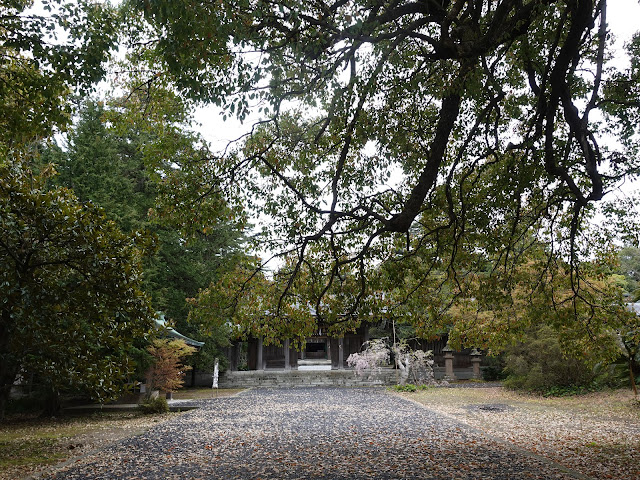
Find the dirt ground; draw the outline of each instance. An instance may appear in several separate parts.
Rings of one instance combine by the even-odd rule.
[[[640,479],[640,405],[634,401],[632,393],[626,390],[590,393],[582,396],[549,398],[515,393],[499,387],[495,388],[435,388],[401,395],[440,413],[451,417],[494,438],[557,462],[571,469],[595,479]]]

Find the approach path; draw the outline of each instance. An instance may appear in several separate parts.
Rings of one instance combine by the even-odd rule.
[[[554,464],[495,441],[455,421],[380,389],[364,388],[312,388],[258,389],[246,391],[237,396],[200,401],[201,407],[155,427],[143,435],[122,441],[84,458],[75,464],[46,477],[53,479],[310,479],[472,479],[497,480],[526,479],[569,479],[582,478]]]

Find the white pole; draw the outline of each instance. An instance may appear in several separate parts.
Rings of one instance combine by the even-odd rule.
[[[218,389],[219,368],[219,362],[217,358],[216,357],[215,363],[213,377],[212,388]]]

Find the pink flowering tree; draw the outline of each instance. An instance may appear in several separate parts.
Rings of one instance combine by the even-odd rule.
[[[379,373],[382,366],[389,364],[390,358],[390,350],[384,339],[374,339],[365,344],[366,348],[361,352],[351,354],[347,359],[348,366],[353,368],[358,376],[366,374]]]
[[[437,383],[435,379],[433,367],[434,364],[432,351],[412,350],[407,344],[403,342],[392,347],[397,368],[400,370],[400,384],[411,383],[421,385],[434,385]]]

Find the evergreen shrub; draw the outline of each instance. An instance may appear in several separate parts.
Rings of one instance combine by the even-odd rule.
[[[169,412],[169,406],[167,401],[165,397],[159,395],[159,397],[147,400],[139,405],[139,409],[145,414],[160,414]]]
[[[504,371],[507,375],[504,384],[507,388],[545,394],[556,394],[582,390],[593,387],[594,373],[587,363],[579,359],[564,356],[561,347],[557,333],[550,327],[544,325],[536,328],[529,332],[521,342],[507,349],[505,357],[505,367]]]

